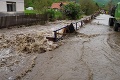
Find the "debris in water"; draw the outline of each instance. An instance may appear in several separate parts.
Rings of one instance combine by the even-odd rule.
[[[60,45],[58,45],[51,41],[48,41],[46,38],[46,36],[49,35],[49,36],[52,35],[52,33],[50,34],[50,32],[48,32],[48,35],[47,32],[37,32],[39,33],[29,34],[18,34],[13,37],[16,37],[11,40],[12,39],[6,39],[4,35],[1,35],[0,38],[0,42],[1,46],[0,44],[0,49],[8,48],[11,47],[15,49],[16,51],[21,52],[31,53],[34,52],[42,53],[48,51],[50,51],[54,49],[59,46]]]

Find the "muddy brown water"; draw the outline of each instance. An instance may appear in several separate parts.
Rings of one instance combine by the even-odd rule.
[[[46,53],[34,55],[25,55],[24,57],[28,58],[29,62],[28,64],[24,63],[23,65],[26,64],[26,66],[25,68],[22,68],[23,70],[21,75],[24,75],[20,77],[19,70],[14,70],[13,68],[13,71],[18,72],[18,77],[15,79],[27,80],[120,80],[120,36],[120,32],[114,32],[113,29],[108,26],[108,20],[110,16],[102,14],[103,15],[100,15],[94,20],[89,24],[86,25],[75,33],[67,36],[63,41],[64,42],[63,45],[56,49],[55,50],[46,52]],[[0,74],[1,79],[0,80],[15,80],[14,76],[9,76],[11,75],[6,76],[5,74],[8,73],[0,68],[2,74]],[[32,66],[29,65],[31,61],[32,65],[31,63]],[[11,67],[7,67],[6,69],[9,68]],[[9,74],[12,73],[12,72],[9,72]],[[29,57],[33,56],[32,57],[32,58]],[[30,71],[28,70],[29,68],[30,70]],[[27,67],[28,65],[28,68],[26,68]]]

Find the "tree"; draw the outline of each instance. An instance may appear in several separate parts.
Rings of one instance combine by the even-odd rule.
[[[69,0],[24,0],[25,5],[25,9],[26,7],[30,7],[29,6],[34,8],[36,12],[40,13],[43,12],[50,7],[53,2],[65,2]]]
[[[110,11],[113,6],[114,5],[113,0],[110,0],[106,6],[105,8]]]
[[[33,4],[34,0],[24,0],[25,8],[29,7],[33,7]]]
[[[36,12],[40,13],[46,11],[44,10],[48,9],[49,6],[51,6],[52,2],[51,0],[34,0],[33,5],[35,6],[33,6],[36,11]]]
[[[65,14],[68,18],[72,19],[76,19],[79,18],[81,12],[80,9],[80,5],[77,4],[72,2],[73,3],[66,4],[68,5],[63,6],[63,9],[62,9],[64,16]]]
[[[65,2],[69,0],[67,0],[51,0],[54,2]]]
[[[93,0],[80,0],[80,2],[81,8],[85,15],[88,15],[93,14],[97,9],[98,11],[98,5],[94,3],[96,2],[93,2]]]

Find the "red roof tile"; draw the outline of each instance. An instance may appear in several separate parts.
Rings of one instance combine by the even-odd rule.
[[[51,8],[60,9],[60,4],[62,3],[53,3],[51,7]]]

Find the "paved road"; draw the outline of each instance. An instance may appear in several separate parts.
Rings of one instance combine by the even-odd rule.
[[[32,71],[27,74],[23,79],[24,80],[120,80],[120,32],[114,32],[108,25],[108,21],[109,15],[104,15],[104,14],[99,16],[89,24],[78,30],[78,33],[70,35],[69,38],[65,39],[65,44],[53,51],[44,53],[45,54],[39,54],[36,60],[36,64]]]

